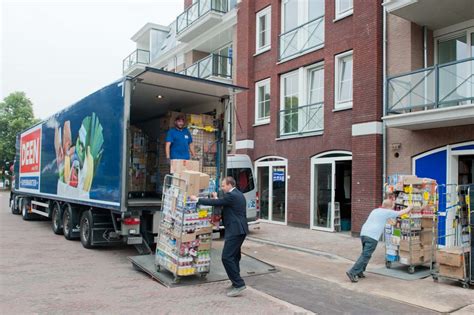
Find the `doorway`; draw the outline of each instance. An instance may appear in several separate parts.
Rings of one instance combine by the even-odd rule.
[[[268,157],[257,161],[256,164],[257,183],[259,195],[260,216],[261,220],[272,223],[283,224],[287,224],[287,160],[282,158],[274,157]]]
[[[350,153],[346,152],[332,152],[317,156],[312,158],[311,163],[311,228],[314,229],[328,231],[351,231],[351,193],[352,171],[352,157]]]

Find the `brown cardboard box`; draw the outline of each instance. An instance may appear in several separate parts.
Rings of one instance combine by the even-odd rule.
[[[198,235],[204,234],[208,234],[212,233],[212,226],[208,227],[206,227],[197,229],[195,233]]]
[[[189,171],[184,171],[179,175],[181,179],[185,180],[187,184],[187,194],[190,195],[197,195],[199,194],[200,176],[201,172]]]
[[[203,122],[202,115],[190,114],[188,114],[186,115],[187,119],[187,123],[188,125],[201,127],[203,126]]]
[[[214,117],[210,115],[202,115],[202,123],[204,127],[213,127],[214,125]]]
[[[403,178],[403,184],[406,185],[419,185],[423,184],[423,179],[418,177],[414,175],[404,175]]]
[[[400,261],[402,264],[406,264],[408,265],[422,263],[424,262],[424,254],[423,249],[420,248],[420,250],[412,250],[411,253],[407,251],[404,251],[400,250]]]
[[[433,234],[432,230],[423,230],[420,235],[420,240],[423,246],[431,246],[432,244],[433,238]]]
[[[462,266],[464,261],[463,253],[463,249],[460,247],[454,247],[452,248],[448,248],[438,249],[436,255],[436,259],[440,264],[452,266],[457,267]],[[466,248],[465,247],[464,252],[466,252],[470,249]]]
[[[201,250],[210,250],[211,248],[211,243],[201,243],[198,247],[199,252]]]
[[[400,251],[404,251],[408,252],[410,249],[410,241],[408,240],[400,240],[400,242],[399,247]],[[418,251],[422,250],[422,246],[419,240],[412,240],[411,243],[411,247],[412,251]]]
[[[421,224],[422,228],[431,230],[432,226],[433,228],[434,221],[433,223],[433,218],[427,217],[423,217],[421,220]]]
[[[464,266],[452,266],[443,264],[439,264],[439,274],[442,276],[454,278],[459,279],[464,279],[466,275]]]
[[[209,188],[209,186],[210,176],[206,174],[202,173],[200,173],[200,181],[199,188],[200,190],[204,190],[208,188]]]
[[[199,163],[198,161],[188,160],[171,160],[171,162],[170,173],[175,174],[180,174],[184,172],[185,171],[191,171],[198,172],[199,170]]]
[[[197,235],[194,231],[193,233],[182,233],[181,237],[181,241],[184,242],[191,242],[195,240],[196,240]],[[179,235],[177,235],[176,236],[179,240]]]

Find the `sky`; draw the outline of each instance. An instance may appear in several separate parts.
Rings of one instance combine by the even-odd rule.
[[[122,73],[122,60],[136,48],[135,43],[130,38],[144,25],[148,22],[165,25],[169,25],[183,10],[183,0],[53,0],[46,1],[38,0],[0,0],[0,101],[13,91],[23,91],[32,102],[35,116],[44,119],[121,77]]]

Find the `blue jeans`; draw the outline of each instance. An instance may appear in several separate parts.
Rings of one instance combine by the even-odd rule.
[[[361,236],[362,248],[362,253],[354,265],[349,271],[349,273],[353,275],[357,275],[365,271],[370,259],[371,259],[372,255],[376,248],[378,243],[378,241],[366,236]]]

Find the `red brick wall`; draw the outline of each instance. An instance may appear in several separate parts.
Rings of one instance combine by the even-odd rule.
[[[353,167],[353,218],[362,218],[380,201],[381,181],[381,136],[364,136],[353,138],[351,132],[352,124],[376,120],[380,120],[382,109],[382,41],[381,6],[379,1],[354,0],[354,15],[338,21],[334,22],[334,1],[326,0],[325,33],[325,44],[323,48],[278,65],[278,36],[280,32],[281,0],[258,0],[254,1],[244,1],[240,4],[238,13],[236,54],[238,55],[236,81],[237,85],[246,86],[250,91],[237,95],[238,121],[236,128],[237,140],[255,139],[255,150],[246,150],[254,160],[271,155],[288,158],[288,173],[291,177],[288,182],[288,223],[310,225],[310,158],[325,151],[340,150],[352,152],[354,156]],[[324,135],[293,139],[276,140],[278,133],[277,119],[280,106],[280,75],[320,61],[324,61],[324,75],[325,99],[324,112]],[[334,112],[334,55],[353,49],[354,62],[353,109]],[[271,122],[267,125],[254,127],[255,82],[271,77]],[[255,57],[255,14],[270,4],[272,8],[271,50]],[[364,178],[360,185],[354,185],[360,172]],[[353,219],[354,229],[358,231],[360,224]],[[354,203],[356,197],[363,201]]]

